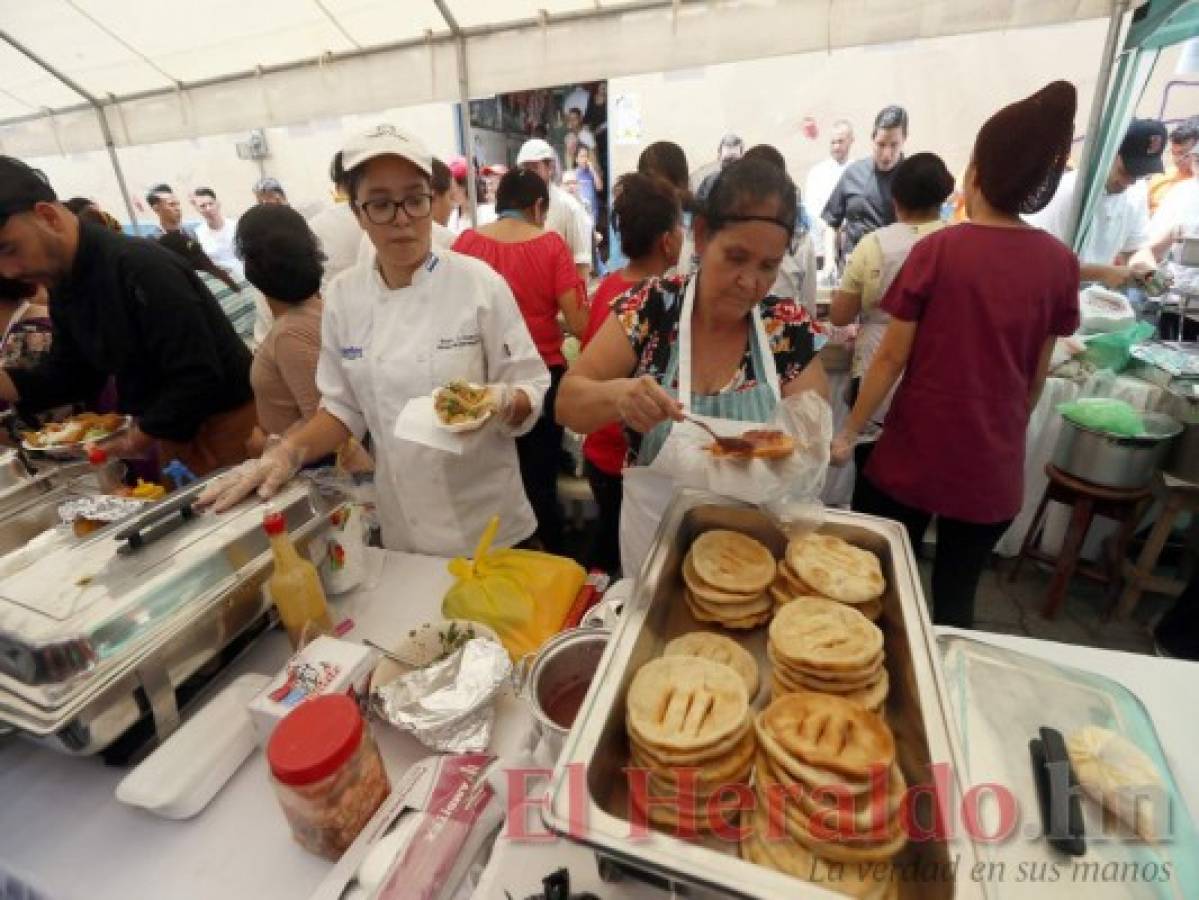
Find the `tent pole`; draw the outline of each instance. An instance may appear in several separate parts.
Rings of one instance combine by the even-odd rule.
[[[455,41],[460,102],[459,107],[460,126],[464,144],[467,167],[467,190],[472,225],[478,226],[478,211],[477,180],[475,176],[473,152],[473,132],[470,120],[470,100],[465,36],[448,6],[446,0],[434,0]]]
[[[68,77],[43,60],[39,56],[19,42],[6,32],[0,30],[0,38],[16,50],[67,87],[84,98],[96,114],[104,142],[129,218],[132,230],[136,235],[137,229],[137,220],[126,182],[116,151],[114,139],[103,106],[98,99]]]
[[[1124,16],[1128,9],[1129,0],[1112,0],[1112,9],[1088,121],[1084,143],[1076,171],[1085,174],[1092,156],[1102,151],[1096,144],[1115,60],[1118,53],[1118,41]],[[1081,226],[1080,220],[1086,193],[1076,184],[1071,206],[1067,246],[1072,246]],[[1099,176],[1106,178],[1106,172]]]

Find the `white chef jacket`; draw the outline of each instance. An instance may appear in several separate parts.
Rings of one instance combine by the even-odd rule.
[[[1102,193],[1096,212],[1093,226],[1085,243],[1078,254],[1080,264],[1111,265],[1119,253],[1133,254],[1149,244],[1149,218],[1146,191],[1142,185],[1134,184],[1120,194]],[[1062,178],[1054,197],[1042,211],[1024,217],[1025,221],[1052,234],[1060,240],[1066,242],[1077,177],[1077,172],[1067,172]]]
[[[502,518],[496,544],[510,546],[532,535],[537,522],[523,489],[514,437],[531,430],[539,415],[551,380],[507,283],[483,262],[451,251],[431,253],[408,287],[390,290],[372,262],[356,264],[332,281],[326,293],[317,381],[323,407],[360,438],[369,430],[375,445],[377,501],[385,548],[441,556],[470,555],[492,514]],[[519,429],[512,430],[499,421],[488,422],[470,449],[459,456],[394,437],[394,427],[405,404],[458,377],[477,383],[505,383],[521,387],[529,396],[533,410]]]
[[[593,239],[593,224],[582,205],[572,196],[557,185],[551,184],[549,188],[549,208],[546,215],[545,230],[557,232],[566,242],[576,265],[582,264],[591,265],[592,261]]]
[[[827,226],[822,217],[823,210],[827,202],[849,162],[848,157],[845,163],[839,163],[830,156],[811,167],[806,178],[801,199],[812,223],[811,235],[815,246],[822,254],[824,245],[824,233]]]

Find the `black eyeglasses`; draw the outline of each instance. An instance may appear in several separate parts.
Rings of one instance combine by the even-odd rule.
[[[402,208],[408,219],[422,219],[431,215],[432,193],[421,193],[408,196],[399,201],[388,198],[371,199],[360,204],[367,217],[374,225],[391,225],[396,219],[398,211]]]

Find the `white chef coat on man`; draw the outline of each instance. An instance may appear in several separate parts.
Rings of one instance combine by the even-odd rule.
[[[516,165],[537,173],[547,183],[549,195],[549,205],[544,226],[545,230],[557,232],[567,243],[580,276],[586,279],[590,271],[593,254],[593,224],[582,205],[553,181],[556,155],[553,149],[545,140],[531,139],[523,144],[518,154]]]
[[[384,547],[434,555],[469,554],[493,513],[502,516],[496,544],[510,546],[532,536],[537,523],[523,489],[514,438],[535,425],[550,379],[507,283],[485,264],[462,254],[433,252],[408,288],[389,290],[374,265],[357,264],[334,280],[326,292],[317,383],[324,407],[361,439],[369,430],[375,445],[378,504]],[[394,437],[394,426],[409,399],[426,396],[453,379],[518,386],[529,395],[534,410],[515,432],[494,421],[466,440],[460,456]]]

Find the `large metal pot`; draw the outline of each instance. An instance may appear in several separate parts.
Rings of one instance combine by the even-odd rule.
[[[1183,429],[1172,417],[1158,413],[1144,413],[1143,417],[1146,433],[1136,437],[1128,437],[1086,428],[1064,418],[1052,460],[1056,467],[1077,478],[1101,486],[1120,489],[1135,489],[1147,486],[1164,459],[1173,440]]]
[[[1164,409],[1183,424],[1183,432],[1173,443],[1173,448],[1163,468],[1167,472],[1181,479],[1199,484],[1199,386],[1188,384],[1184,388],[1172,386],[1168,389],[1168,405]]]
[[[1173,449],[1165,467],[1166,471],[1179,478],[1194,483],[1199,483],[1199,422],[1193,422],[1185,425],[1181,436],[1174,442]]]
[[[560,633],[549,640],[530,661],[522,660],[518,672],[519,689],[524,695],[534,717],[543,742],[556,759],[560,752],[593,678],[612,632],[603,628],[575,628]]]

